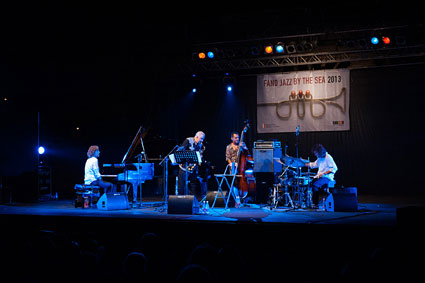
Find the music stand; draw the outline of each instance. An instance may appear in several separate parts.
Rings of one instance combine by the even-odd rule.
[[[187,165],[190,164],[201,163],[202,159],[199,151],[177,151],[173,153],[175,154],[170,155],[170,159],[174,159],[173,162],[175,159],[175,163],[183,165],[184,164],[186,179],[185,184],[184,194],[187,195],[188,190],[187,186],[188,180],[188,176]]]

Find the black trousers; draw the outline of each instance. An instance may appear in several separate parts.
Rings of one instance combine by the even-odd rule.
[[[96,180],[91,183],[91,185],[96,185],[100,187],[100,188],[104,191],[100,193],[104,193],[115,192],[115,187],[112,183],[108,182],[104,182],[103,180]]]
[[[314,205],[318,205],[319,201],[319,196],[320,190],[328,185],[330,181],[330,179],[323,177],[316,179],[312,182],[312,201]]]
[[[187,172],[187,178],[186,175],[186,171],[185,171],[180,168],[179,167],[178,180],[178,194],[181,195],[195,195],[199,198],[201,199],[206,196],[207,192],[207,182],[200,178],[198,178],[197,174],[194,172],[191,173]],[[189,191],[185,192],[185,188],[186,180],[190,181],[189,182],[188,186],[188,190]]]

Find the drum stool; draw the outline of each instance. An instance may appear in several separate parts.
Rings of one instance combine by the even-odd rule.
[[[327,185],[322,186],[322,187],[327,194],[331,193],[330,192],[330,189],[334,189],[336,184],[336,181],[335,180],[331,180]]]
[[[100,187],[95,185],[75,184],[74,188],[76,192],[75,203],[75,207],[89,208],[90,207],[96,207],[97,202],[100,196],[100,191],[99,193]]]

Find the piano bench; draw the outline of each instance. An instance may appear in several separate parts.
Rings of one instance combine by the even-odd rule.
[[[75,190],[78,191],[89,191],[87,190],[94,191],[99,191],[100,187],[101,186],[95,185],[78,184],[77,183],[74,187]]]
[[[76,209],[78,207],[87,208],[96,206],[98,200],[100,196],[100,192],[99,191],[100,187],[98,186],[87,185],[81,184],[77,184],[73,187],[76,191],[75,204]]]

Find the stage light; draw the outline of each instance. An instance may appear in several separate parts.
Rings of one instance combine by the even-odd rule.
[[[379,43],[379,39],[377,37],[373,37],[371,38],[371,42],[373,45],[377,45]]]
[[[211,51],[210,50],[207,54],[208,58],[213,59],[214,57],[214,53]]]
[[[275,47],[276,53],[283,53],[284,51],[284,47],[282,43],[278,43]]]
[[[405,45],[406,43],[406,38],[403,36],[396,36],[395,39],[395,44],[398,45]]]
[[[201,59],[205,59],[206,56],[205,53],[201,52],[198,54],[198,58]]]
[[[308,41],[304,43],[304,48],[306,52],[312,52],[315,46],[315,43],[313,42]]]
[[[192,91],[192,93],[196,93],[197,89],[195,88],[193,88]]]
[[[288,54],[295,53],[296,51],[295,43],[291,43],[288,45],[286,45],[286,50]]]
[[[260,53],[260,48],[257,46],[251,46],[251,55],[256,56],[258,56]]]
[[[269,45],[268,45],[264,47],[264,50],[265,54],[272,54],[273,52],[273,46]]]
[[[232,91],[232,86],[228,85],[227,87],[227,91],[230,92]]]
[[[38,154],[41,155],[45,153],[45,148],[43,146],[39,146],[38,149]]]
[[[390,44],[391,41],[389,37],[382,37],[382,39],[383,43],[387,45]]]

